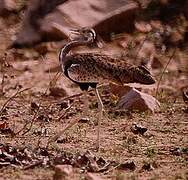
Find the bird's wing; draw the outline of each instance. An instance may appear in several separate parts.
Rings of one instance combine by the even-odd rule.
[[[72,64],[68,69],[68,74],[69,78],[70,78],[75,81],[77,82],[86,83],[98,83],[99,81],[99,76],[98,78],[94,71],[94,67],[93,69],[92,66],[89,66],[87,67],[81,64]]]

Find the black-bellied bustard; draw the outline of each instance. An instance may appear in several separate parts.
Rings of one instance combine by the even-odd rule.
[[[99,112],[98,124],[97,141],[97,148],[100,144],[100,128],[101,120],[103,116],[103,104],[100,97],[97,87],[98,83],[102,82],[103,80],[120,84],[129,83],[135,83],[133,82],[144,84],[152,84],[156,82],[150,73],[145,67],[141,66],[136,66],[129,64],[124,61],[104,55],[92,53],[73,54],[69,55],[70,50],[74,47],[83,45],[87,45],[95,42],[96,38],[96,34],[93,29],[85,28],[71,31],[75,34],[75,38],[68,43],[60,50],[59,59],[64,75],[68,77],[71,81],[79,85],[82,91],[87,92],[89,87],[94,88],[98,102]]]

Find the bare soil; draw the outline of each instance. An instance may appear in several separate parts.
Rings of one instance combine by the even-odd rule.
[[[160,111],[155,113],[145,112],[132,112],[122,111],[118,112],[113,109],[118,98],[111,93],[108,85],[102,86],[99,90],[105,107],[105,111],[101,129],[101,147],[100,152],[95,152],[98,113],[97,106],[97,101],[92,90],[88,94],[90,105],[88,117],[90,119],[84,123],[79,122],[72,127],[66,130],[61,137],[62,143],[53,142],[48,146],[48,151],[54,153],[64,150],[73,153],[91,151],[98,157],[102,157],[107,160],[115,161],[121,164],[128,160],[132,160],[136,166],[136,170],[119,170],[115,167],[104,172],[98,174],[105,179],[188,179],[188,152],[182,153],[176,153],[173,149],[180,148],[188,149],[188,121],[187,106],[183,100],[180,88],[183,86],[187,79],[187,74],[178,72],[177,68],[173,69],[174,66],[177,67],[176,57],[171,62],[170,68],[164,73],[157,98],[161,104]],[[16,135],[12,137],[10,133],[0,134],[0,143],[12,145],[16,147],[28,147],[32,149],[39,147],[46,147],[48,139],[67,125],[76,119],[81,117],[84,106],[84,97],[80,95],[81,91],[61,74],[57,75],[58,71],[58,49],[54,48],[53,51],[48,51],[44,57],[34,49],[14,50],[5,50],[20,25],[20,20],[11,16],[7,19],[0,19],[0,53],[1,59],[6,59],[6,64],[1,63],[1,79],[4,75],[4,82],[1,86],[3,93],[0,97],[0,105],[1,109],[0,120],[0,124],[6,121],[9,127]],[[0,168],[0,179],[53,179],[54,169],[51,167],[38,166],[25,170],[12,166]],[[125,50],[118,46],[116,42],[111,42],[104,49],[100,50],[104,53],[108,52],[119,56],[124,54]],[[134,134],[131,130],[133,123],[141,124],[148,129],[144,135]],[[187,63],[187,51],[178,49],[177,53],[180,54],[184,62]],[[77,169],[75,171],[75,179],[83,179],[86,174]],[[159,81],[161,68],[153,72]],[[173,48],[172,48],[163,56],[168,60]],[[149,93],[155,96],[156,87],[149,89]],[[151,169],[143,168],[145,164],[151,164]],[[24,89],[26,90],[13,96],[17,92]],[[87,48],[82,51],[95,51]],[[67,104],[72,106],[67,109]],[[58,76],[57,80],[52,79]]]

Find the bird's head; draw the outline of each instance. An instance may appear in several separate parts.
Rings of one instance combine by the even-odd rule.
[[[89,43],[91,43],[95,42],[96,38],[96,33],[94,29],[91,28],[87,28],[83,27],[85,28],[75,29],[71,29],[70,39],[73,40],[85,41]]]

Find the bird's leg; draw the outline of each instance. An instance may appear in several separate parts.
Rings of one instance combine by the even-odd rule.
[[[97,88],[95,88],[95,93],[98,101],[99,115],[98,120],[98,124],[97,139],[97,148],[99,151],[100,145],[100,134],[101,120],[103,117],[103,104],[100,96]]]
[[[86,119],[88,115],[89,105],[89,103],[87,95],[87,91],[85,90],[83,91],[84,99],[84,103],[83,116],[82,118]]]

